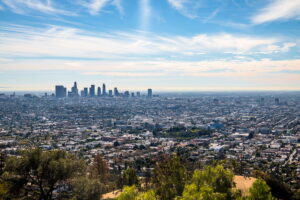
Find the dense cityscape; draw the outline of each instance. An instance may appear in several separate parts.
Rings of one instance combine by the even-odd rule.
[[[89,88],[85,87],[84,89],[80,91],[80,96],[83,97],[130,97],[136,97],[141,97],[141,93],[136,91],[136,95],[134,92],[125,91],[124,93],[119,92],[117,87],[114,88],[114,90],[110,89],[109,88],[108,93],[106,89],[106,84],[103,83],[101,91],[101,87],[97,87],[97,94],[96,91],[95,85],[91,85]],[[55,88],[55,96],[56,98],[73,97],[79,97],[79,91],[77,86],[77,82],[74,82],[74,86],[71,89],[71,91],[67,91],[67,88],[61,85],[57,85]],[[148,89],[147,92],[147,97],[150,98],[152,97],[152,89]]]
[[[176,152],[195,165],[206,165],[218,160],[234,160],[238,162],[240,167],[236,170],[240,175],[253,176],[254,170],[262,170],[271,174],[295,189],[299,188],[300,180],[300,96],[299,92],[213,92],[191,93],[162,93],[158,95],[152,95],[152,89],[148,89],[144,96],[139,93],[119,92],[116,88],[106,93],[105,83],[96,95],[94,84],[88,89],[84,88],[79,97],[76,81],[70,92],[62,86],[55,86],[55,95],[48,95],[38,96],[30,94],[18,95],[0,94],[1,107],[0,112],[0,141],[1,151],[7,155],[16,155],[19,150],[34,147],[39,147],[46,150],[61,149],[75,154],[88,161],[99,154],[108,162],[109,170],[113,173],[117,173],[127,168],[129,163],[135,163],[137,174],[142,177],[153,167],[149,161],[162,154],[169,154]]]

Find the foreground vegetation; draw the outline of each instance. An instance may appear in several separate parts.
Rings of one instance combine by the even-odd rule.
[[[123,193],[116,200],[155,200],[157,199],[168,200],[240,200],[244,199],[251,200],[271,200],[275,199],[272,195],[269,187],[264,180],[258,179],[254,183],[250,190],[250,195],[245,197],[242,196],[241,192],[234,187],[235,185],[233,181],[234,175],[231,170],[225,169],[222,165],[210,166],[205,167],[203,170],[195,170],[190,181],[188,178],[187,171],[180,162],[178,157],[174,156],[164,162],[158,164],[154,171],[152,186],[148,189],[142,188],[137,184],[123,187]]]
[[[98,155],[93,158],[91,162],[84,161],[76,156],[60,150],[47,151],[40,149],[30,149],[20,152],[19,156],[14,156],[6,157],[2,155],[0,161],[1,176],[0,183],[0,199],[37,199],[42,200],[59,199],[82,200],[96,200],[101,199],[101,195],[108,192],[122,187],[122,192],[117,198],[117,200],[261,200],[286,199],[280,198],[281,192],[272,193],[275,184],[277,188],[280,184],[270,181],[264,173],[258,173],[258,178],[253,184],[247,196],[243,195],[240,191],[235,188],[234,177],[233,171],[226,161],[197,169],[194,170],[187,167],[185,163],[176,154],[169,156],[165,155],[154,163],[154,169],[143,174],[143,178],[137,176],[137,172],[135,168],[126,164],[126,169],[122,171],[109,170],[107,163]],[[299,192],[294,192],[294,196],[287,198],[299,199]]]

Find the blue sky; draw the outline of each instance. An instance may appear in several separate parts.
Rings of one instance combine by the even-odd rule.
[[[0,90],[53,90],[55,84],[62,84],[70,87],[76,79],[80,88],[93,84],[99,85],[105,82],[109,88],[116,86],[123,90],[127,89],[144,91],[150,87],[157,91],[175,91],[230,90],[300,90],[300,0],[0,0]]]

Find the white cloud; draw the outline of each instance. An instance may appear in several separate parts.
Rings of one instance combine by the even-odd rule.
[[[201,1],[189,0],[167,0],[170,5],[179,12],[186,17],[193,19],[197,17],[197,13],[196,13],[198,6],[199,8],[199,2]]]
[[[215,10],[207,17],[202,21],[205,23],[206,23],[210,21],[212,19],[217,16],[217,15],[220,11],[220,9],[217,9]]]
[[[40,11],[38,12],[49,14],[72,15],[76,15],[76,14],[71,12],[54,7],[52,1],[48,0],[47,1],[39,0],[2,0],[2,2],[14,12],[20,14],[25,14],[31,10]]]
[[[97,75],[103,74],[113,76],[134,76],[135,73],[138,76],[143,76],[147,74],[150,76],[164,76],[162,75],[171,76],[199,76],[220,77],[225,76],[234,77],[240,76],[238,77],[256,76],[260,74],[288,74],[289,71],[291,75],[296,71],[300,71],[300,60],[267,60],[269,59],[253,60],[242,59],[238,60],[218,60],[210,61],[212,60],[194,61],[175,61],[163,60],[159,61],[151,60],[125,61],[127,60],[111,61],[87,60],[82,60],[79,62],[75,62],[71,60],[43,60],[41,63],[41,60],[25,59],[27,60],[16,60],[12,62],[1,63],[0,71],[19,70],[28,70],[32,71],[39,70],[37,71],[46,70],[59,70],[80,71],[86,75]]]
[[[0,56],[0,63],[10,62],[14,61],[12,59],[2,58]]]
[[[91,15],[96,15],[102,11],[106,6],[111,5],[115,6],[116,8],[122,16],[124,14],[124,10],[122,6],[122,0],[77,0],[78,3],[82,6],[86,7]]]
[[[260,24],[277,20],[282,20],[295,19],[300,20],[300,0],[273,0],[275,1],[270,1],[270,2],[266,7],[262,9],[255,15],[251,18],[252,22],[255,24]]]
[[[282,52],[288,52],[292,47],[296,46],[296,43],[283,43],[282,46],[274,45],[269,45],[261,49],[260,53],[265,54],[277,53]]]
[[[166,73],[152,72],[144,72],[140,73],[134,72],[117,72],[119,71],[113,72],[109,72],[97,71],[93,71],[91,72],[84,72],[83,75],[96,75],[107,76],[111,76],[116,77],[114,76],[123,77],[147,77],[152,76],[150,77],[159,76],[164,76],[168,75]]]
[[[111,0],[90,0],[89,2],[85,1],[80,1],[80,4],[83,6],[88,8],[91,15],[95,15],[99,13],[110,1]]]
[[[138,32],[120,32],[94,33],[74,28],[56,26],[52,26],[47,28],[38,28],[23,26],[3,26],[0,26],[0,49],[6,49],[0,53],[1,57],[25,56],[34,57],[44,56],[61,57],[88,58],[116,58],[141,59],[145,56],[157,56],[161,57],[178,56],[195,56],[203,54],[211,54],[218,53],[224,54],[228,53],[238,55],[275,53],[286,52],[295,44],[273,37],[264,38],[249,36],[242,36],[223,33],[219,34],[201,34],[190,37],[176,36],[162,36],[154,34],[141,34]]]
[[[288,90],[299,89],[300,73],[296,73],[300,71],[300,60],[270,60],[266,59],[258,60],[250,60],[239,58],[241,60],[223,60],[185,61],[175,61],[163,60],[159,61],[151,60],[128,61],[124,60],[115,61],[83,60],[77,62],[73,60],[39,60],[35,59],[17,60],[13,62],[1,63],[0,70],[4,73],[15,71],[36,71],[49,74],[47,70],[55,71],[55,73],[82,74],[85,80],[91,80],[90,76],[103,76],[108,80],[117,77],[126,80],[147,79],[152,81],[171,80],[175,81],[171,87],[176,90],[199,90],[203,89],[210,90],[221,90],[226,89],[226,83],[225,85],[213,84],[217,81],[229,81],[239,83],[247,83],[247,86],[241,86],[238,84],[227,89],[237,89],[246,90],[251,88],[255,90],[260,89],[275,89],[279,90],[284,88]],[[176,84],[176,80],[185,80],[187,81],[200,80],[202,79],[211,82],[204,85],[189,84],[185,89],[181,88],[182,84]],[[168,83],[159,86],[159,90],[170,90]],[[130,87],[137,89],[140,85],[135,84]],[[49,87],[49,83],[45,86]]]

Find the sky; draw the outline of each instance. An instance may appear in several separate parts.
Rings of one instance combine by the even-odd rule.
[[[80,89],[93,84],[98,85],[105,83],[110,88],[117,87],[121,90],[145,90],[150,87],[155,91],[201,91],[300,90],[300,0],[0,0],[0,91],[53,91],[55,85],[65,85],[69,89],[76,80]]]

